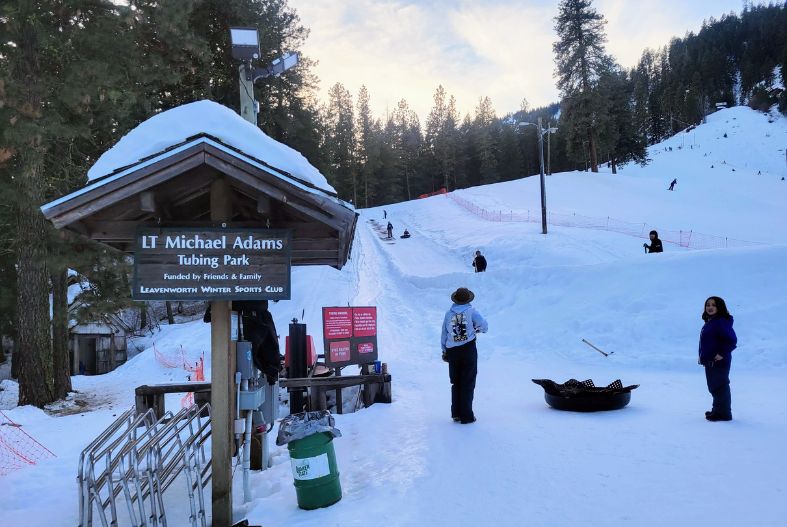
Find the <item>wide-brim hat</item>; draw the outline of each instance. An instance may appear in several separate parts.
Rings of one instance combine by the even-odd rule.
[[[467,304],[471,302],[474,298],[474,293],[468,289],[463,287],[461,287],[451,294],[451,299],[454,303],[459,304]]]

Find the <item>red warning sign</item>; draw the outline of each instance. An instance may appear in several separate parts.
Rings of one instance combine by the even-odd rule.
[[[350,364],[369,364],[378,359],[377,346],[377,314],[376,307],[370,306],[362,307],[323,307],[323,329],[326,366],[342,366]]]

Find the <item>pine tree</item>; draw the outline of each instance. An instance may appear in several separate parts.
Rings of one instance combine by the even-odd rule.
[[[606,36],[604,29],[605,21],[603,16],[593,9],[591,0],[561,0],[559,4],[559,13],[555,20],[555,28],[559,39],[553,46],[557,68],[558,86],[564,99],[568,101],[560,115],[569,133],[566,138],[575,145],[586,143],[592,172],[598,172],[596,136],[596,121],[602,115],[593,97],[593,90],[601,75],[610,68],[610,60],[605,51]]]
[[[356,138],[356,151],[355,156],[358,166],[357,170],[360,178],[363,192],[363,207],[369,207],[370,199],[374,202],[374,176],[380,165],[378,138],[375,133],[373,120],[370,107],[370,97],[366,86],[362,85],[359,91],[356,106],[356,122],[355,126]]]
[[[632,160],[644,165],[647,160],[646,151],[647,142],[644,135],[640,133],[634,120],[633,95],[633,84],[622,71],[612,70],[603,75],[598,84],[596,97],[604,107],[604,119],[599,121],[600,141],[603,151],[607,152],[613,175],[617,173],[617,166]]]
[[[479,103],[475,110],[475,116],[473,121],[472,134],[474,146],[474,156],[477,169],[477,184],[485,184],[500,181],[497,169],[498,131],[498,121],[490,97],[483,97],[479,99]]]
[[[324,118],[326,129],[325,148],[328,155],[330,169],[327,175],[340,197],[351,200],[353,204],[357,202],[357,182],[354,157],[355,149],[355,130],[353,102],[350,92],[340,83],[336,83],[328,92],[329,101],[324,110]]]
[[[413,189],[418,173],[418,160],[422,145],[422,139],[419,120],[416,113],[410,107],[406,100],[402,99],[398,103],[391,120],[393,125],[393,140],[394,153],[398,160],[399,171],[404,190],[404,198],[410,200],[413,196]]]

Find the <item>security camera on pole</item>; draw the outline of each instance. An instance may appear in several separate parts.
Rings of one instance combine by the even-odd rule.
[[[543,138],[544,134],[557,132],[558,129],[554,127],[542,128],[542,119],[540,116],[537,123],[527,122],[522,121],[517,123],[517,126],[522,127],[530,125],[537,126],[540,158],[540,177],[541,197],[542,219],[542,233],[547,235],[547,215],[545,189],[544,157],[543,146]]]

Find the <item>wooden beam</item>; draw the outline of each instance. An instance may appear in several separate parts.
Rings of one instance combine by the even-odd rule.
[[[140,203],[140,210],[145,211],[143,212],[157,213],[158,209],[156,203],[155,194],[151,191],[147,191],[139,193]]]
[[[54,223],[57,228],[61,227],[55,221],[62,222],[60,218],[75,210],[80,208],[102,197],[115,192],[133,183],[146,178],[153,174],[160,174],[164,172],[170,176],[194,167],[193,158],[197,158],[200,162],[204,160],[203,145],[198,144],[126,175],[86,191],[75,197],[48,209],[43,214]],[[135,194],[146,189],[140,189],[131,194]],[[87,188],[94,184],[90,183]]]
[[[257,213],[266,216],[270,216],[272,211],[272,205],[271,200],[268,196],[264,195],[258,195],[257,200],[257,207],[256,209]]]
[[[320,377],[313,377],[286,379],[284,378],[279,381],[280,386],[288,388],[323,387],[327,389],[340,388],[365,384],[374,383],[391,382],[391,374],[370,374],[368,375],[354,375],[342,376]]]
[[[232,469],[233,425],[235,413],[234,381],[235,363],[235,355],[231,347],[231,323],[230,319],[231,301],[212,301],[211,306],[211,380],[212,387],[211,426],[212,508],[212,526],[229,526],[233,524],[232,511]],[[231,220],[232,215],[232,203],[230,186],[224,178],[214,180],[211,186],[211,220],[218,222]]]
[[[337,212],[343,216],[345,215],[344,209],[333,201],[310,192],[305,192],[293,185],[251,165],[228,155],[224,152],[206,145],[206,163],[220,171],[243,183],[254,188],[276,200],[296,209],[314,219],[338,229],[339,222],[335,216]]]
[[[93,192],[89,192],[77,199],[82,202],[80,206],[71,207],[60,215],[54,216],[46,215],[52,221],[56,228],[61,228],[69,224],[92,215],[99,211],[123,200],[129,198],[172,178],[181,173],[196,167],[204,163],[203,153],[199,152],[192,156],[173,165],[168,166],[157,172],[146,172],[144,176],[136,176],[128,180],[120,178],[125,185],[120,187],[111,183],[105,185],[112,188],[111,192],[101,186]]]

